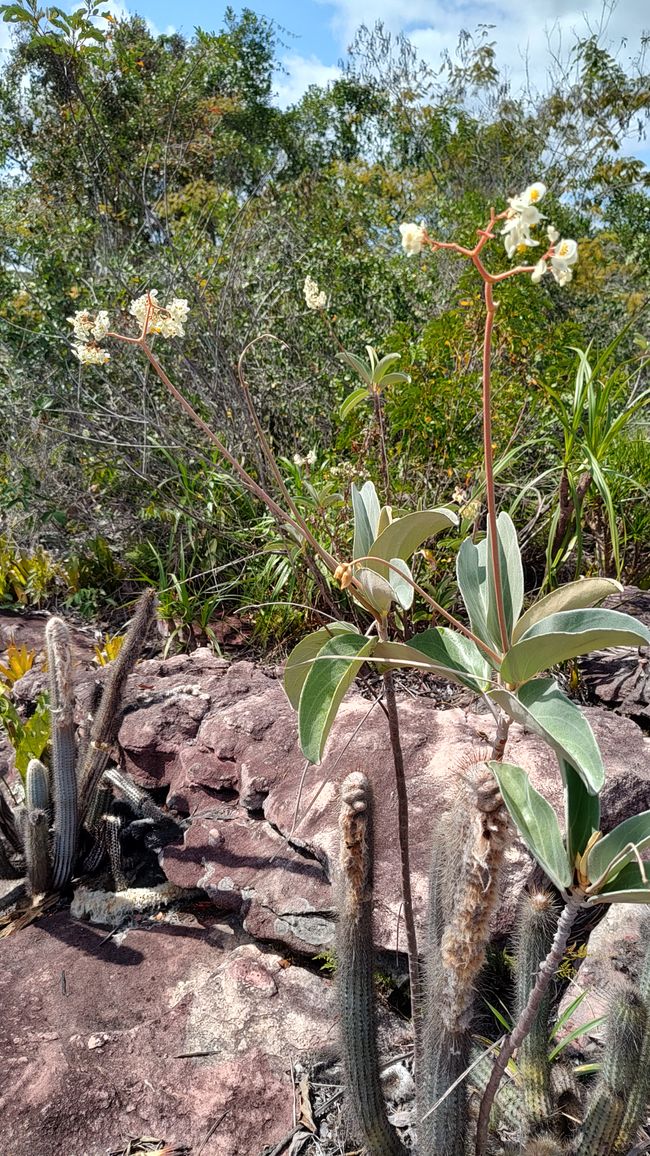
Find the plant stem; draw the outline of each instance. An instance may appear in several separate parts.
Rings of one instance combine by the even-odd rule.
[[[559,920],[551,949],[539,969],[536,981],[527,1003],[513,1031],[505,1041],[494,1064],[491,1075],[481,1102],[478,1119],[475,1152],[476,1156],[485,1156],[488,1142],[489,1117],[494,1100],[509,1060],[530,1031],[537,1011],[562,960],[576,916],[584,901],[584,892],[577,890],[571,893]]]
[[[490,549],[497,613],[503,653],[507,651],[509,643],[503,600],[502,583],[500,569],[493,463],[491,412],[491,346],[493,325],[496,308],[494,301],[492,284],[487,279],[484,283],[484,296],[486,312],[483,352],[483,422],[484,456]]]
[[[382,674],[391,746],[395,772],[398,818],[398,837],[400,856],[402,900],[407,943],[413,1029],[414,1033],[414,1060],[416,1064],[420,1054],[421,1010],[421,988],[417,938],[413,908],[410,871],[408,798],[393,673],[389,670]],[[387,641],[387,627],[383,618],[378,625],[378,634],[381,641]]]
[[[380,445],[380,465],[386,505],[391,503],[391,491],[385,432],[385,426],[383,416],[381,392],[376,387],[373,394],[373,403]]]

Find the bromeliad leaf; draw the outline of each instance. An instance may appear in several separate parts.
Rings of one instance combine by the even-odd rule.
[[[612,610],[598,609],[579,609],[554,613],[534,624],[506,654],[501,667],[503,681],[516,685],[526,682],[538,673],[570,658],[585,654],[595,649],[619,646],[637,647],[650,644],[650,630],[631,616]]]
[[[354,519],[353,556],[357,558],[365,557],[369,552],[376,535],[380,512],[380,506],[375,487],[371,481],[366,481],[360,490],[353,482],[351,489]]]
[[[594,844],[588,856],[588,872],[590,883],[594,883],[604,876],[609,866],[619,860],[606,879],[608,883],[618,876],[627,863],[637,860],[640,854],[650,846],[650,811],[645,811],[624,821],[608,834]]]
[[[283,683],[285,692],[294,710],[298,710],[300,695],[314,659],[330,638],[339,633],[357,633],[356,628],[347,622],[333,622],[302,639],[292,651],[286,661]]]
[[[599,793],[604,783],[604,768],[601,755],[591,728],[577,706],[565,696],[552,678],[534,680],[519,688],[516,693],[503,689],[492,690],[491,696],[506,712],[510,718],[542,737],[558,754],[574,767],[590,794]]]
[[[592,835],[600,829],[600,802],[598,794],[590,794],[575,768],[563,757],[559,756],[560,771],[565,785],[565,816],[567,849],[569,861],[575,865],[576,857],[583,853]]]
[[[587,899],[587,905],[618,902],[635,903],[650,903],[650,884],[643,876],[637,862],[629,862],[610,884],[606,885],[602,890]]]
[[[364,660],[372,654],[377,644],[377,639],[346,632],[328,641],[315,658],[304,684],[300,698],[298,713],[300,746],[306,758],[313,763],[320,762],[326,741],[343,696],[353,681]]]
[[[552,807],[532,785],[528,776],[522,768],[516,765],[491,761],[489,765],[496,778],[507,808],[526,846],[554,884],[562,891],[570,887],[573,879],[573,870],[567,856],[557,818]]]
[[[513,631],[512,639],[513,643],[518,641],[532,626],[551,615],[558,612],[593,607],[604,600],[608,595],[622,591],[622,585],[613,579],[605,578],[583,578],[558,588],[536,602],[521,616]]]

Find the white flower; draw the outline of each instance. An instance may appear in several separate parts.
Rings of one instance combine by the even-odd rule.
[[[93,342],[92,343],[84,342],[73,345],[73,351],[81,364],[100,365],[107,363],[110,359],[110,353]]]
[[[425,230],[423,226],[413,223],[404,223],[399,226],[402,240],[402,246],[408,256],[419,254],[423,250]]]
[[[578,250],[577,243],[571,239],[562,239],[554,248],[553,254],[550,259],[551,271],[557,283],[562,287],[571,281],[573,275],[571,267],[576,264],[578,257]]]
[[[526,209],[534,206],[544,197],[546,190],[546,186],[541,182],[536,182],[529,186],[519,195],[508,199],[508,203],[512,211],[516,213],[521,213]]]
[[[86,310],[82,310],[76,312],[73,316],[67,318],[68,322],[73,326],[74,336],[79,342],[84,342],[89,340],[95,320],[92,314]]]
[[[542,258],[537,263],[531,275],[532,282],[536,284],[539,283],[547,271],[547,264],[544,258]]]
[[[327,296],[325,291],[320,291],[317,282],[308,275],[305,279],[303,291],[307,307],[311,310],[319,310],[324,309],[327,301]]]
[[[543,217],[536,206],[537,202],[545,195],[546,187],[542,182],[536,182],[525,189],[521,194],[508,199],[507,219],[501,232],[504,237],[504,244],[508,257],[512,258],[518,252],[522,252],[529,247],[537,246],[539,242],[531,237],[530,229],[541,221]]]
[[[91,331],[93,336],[97,341],[101,341],[106,335],[110,328],[110,321],[108,312],[104,310],[98,312]]]
[[[293,456],[293,463],[298,467],[302,467],[305,463],[306,459],[296,452]]]
[[[557,229],[553,226],[549,226],[547,229],[547,235],[549,240],[551,244],[555,244],[560,238],[560,234]]]
[[[316,464],[317,458],[317,454],[315,449],[311,449],[306,455],[305,462],[308,466],[312,467]]]
[[[164,306],[159,303],[157,289],[151,291],[132,301],[129,311],[136,319],[143,330],[146,324],[146,334],[158,334],[165,339],[170,339],[177,336],[184,336],[184,326],[189,310],[189,305],[186,299],[174,298]]]

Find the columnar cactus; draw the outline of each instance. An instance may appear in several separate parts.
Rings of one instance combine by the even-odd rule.
[[[406,1156],[405,1150],[388,1121],[380,1083],[373,992],[372,899],[372,798],[368,780],[359,772],[348,776],[342,786],[340,818],[340,901],[336,943],[341,1025],[343,1036],[346,1073],[356,1124],[372,1156]]]
[[[557,903],[547,891],[535,891],[523,895],[519,908],[515,935],[516,979],[515,1019],[519,1018],[525,1008],[536,981],[538,971],[551,946],[559,913]],[[549,990],[541,1005],[530,1032],[519,1049],[517,1064],[521,1079],[524,1104],[527,1118],[527,1133],[532,1136],[540,1129],[545,1130],[553,1116],[553,1107],[550,1085],[550,1069],[548,1041],[551,994]]]
[[[47,768],[38,759],[32,759],[27,766],[25,790],[24,846],[28,885],[32,896],[46,893],[51,884],[51,866],[49,840],[50,810],[49,776]]]

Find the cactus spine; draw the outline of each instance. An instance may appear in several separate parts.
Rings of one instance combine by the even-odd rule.
[[[575,1156],[610,1156],[618,1150],[616,1146],[625,1115],[628,1096],[637,1079],[642,1047],[647,1028],[648,1013],[641,997],[632,987],[622,989],[612,1001],[608,1022],[608,1034],[600,1077],[594,1089],[590,1105],[576,1143]]]
[[[121,719],[120,705],[127,679],[140,655],[155,613],[156,595],[154,589],[147,589],[139,599],[121,650],[111,665],[100,703],[91,730],[89,746],[80,771],[80,818],[85,823],[94,793],[108,764],[112,746],[116,739]]]
[[[372,796],[369,782],[363,774],[355,773],[348,776],[342,785],[340,819],[340,904],[336,943],[341,1025],[345,1067],[354,1117],[369,1152],[376,1156],[406,1156],[405,1150],[388,1120],[380,1083],[373,992],[372,905]]]
[[[558,917],[558,906],[548,892],[539,891],[524,894],[518,913],[516,939],[516,992],[515,1019],[522,1015],[534,986],[540,966],[551,948]],[[554,1114],[550,1088],[550,1065],[548,1057],[548,1044],[551,995],[550,989],[542,1002],[529,1033],[519,1048],[517,1063],[522,1082],[522,1090],[527,1121],[527,1134],[532,1135],[546,1127]]]
[[[51,865],[49,844],[50,808],[49,775],[46,767],[37,759],[31,759],[28,765],[26,775],[26,805],[24,827],[24,845],[28,884],[32,896],[40,895],[47,892],[51,881]]]
[[[636,1139],[639,1128],[645,1119],[650,1098],[650,943],[647,939],[650,928],[650,921],[645,919],[646,949],[638,983],[639,993],[644,1003],[648,1017],[634,1079],[631,1085],[626,1091],[626,1106],[622,1121],[616,1137],[613,1152],[616,1156],[625,1156]]]
[[[105,819],[105,840],[116,892],[124,891],[128,888],[129,884],[125,874],[121,838],[122,833],[128,821],[130,808],[125,804],[114,800]]]
[[[50,679],[51,741],[52,747],[52,787],[54,822],[52,884],[56,890],[66,886],[72,874],[76,854],[78,825],[75,732],[73,712],[72,660],[68,627],[61,619],[51,618],[46,627],[46,648]]]

